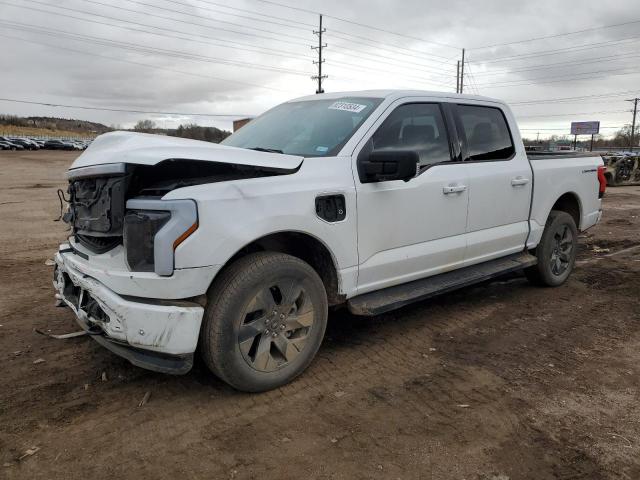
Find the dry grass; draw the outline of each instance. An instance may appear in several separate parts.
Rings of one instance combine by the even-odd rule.
[[[95,138],[95,134],[86,133],[63,130],[31,127],[23,127],[8,125],[0,126],[0,136],[14,136],[55,137],[89,138]]]

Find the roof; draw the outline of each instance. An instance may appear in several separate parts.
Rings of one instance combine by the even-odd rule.
[[[368,90],[358,91],[336,92],[310,95],[294,99],[290,101],[306,101],[322,99],[336,99],[346,97],[362,97],[383,98],[393,100],[404,97],[423,96],[442,98],[466,100],[476,100],[494,102],[504,104],[503,100],[478,95],[460,94],[449,92],[444,92],[420,90],[408,90],[389,89],[385,90]]]

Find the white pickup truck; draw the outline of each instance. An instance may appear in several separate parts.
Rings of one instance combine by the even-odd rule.
[[[483,97],[416,91],[365,91],[308,96],[285,103],[263,114],[218,145],[169,137],[123,132],[102,134],[73,164],[68,172],[68,209],[64,216],[73,232],[55,256],[54,285],[58,302],[71,308],[81,326],[101,344],[138,366],[167,373],[184,373],[191,369],[196,348],[214,375],[243,391],[264,391],[288,383],[309,365],[322,343],[330,306],[345,304],[356,315],[375,315],[440,293],[521,269],[534,284],[552,286],[562,285],[574,267],[578,233],[596,224],[601,216],[601,198],[606,187],[601,157],[580,154],[527,156],[513,114],[504,102]]]

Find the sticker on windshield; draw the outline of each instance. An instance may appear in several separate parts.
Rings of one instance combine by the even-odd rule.
[[[329,150],[328,147],[324,146],[317,146],[316,149],[317,152],[325,153]]]
[[[338,101],[329,106],[329,109],[347,111],[355,113],[359,113],[365,109],[368,105]]]

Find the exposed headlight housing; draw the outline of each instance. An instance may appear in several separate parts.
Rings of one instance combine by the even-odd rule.
[[[131,271],[143,272],[147,271],[150,272],[154,271],[155,265],[154,250],[155,236],[168,221],[171,217],[171,213],[164,211],[129,210],[124,217],[123,239],[127,263]]]
[[[130,199],[126,205],[127,209],[123,230],[125,253],[127,262],[131,271],[153,271],[159,275],[166,276],[172,275],[174,268],[174,250],[198,228],[198,219],[196,202],[191,200]]]

